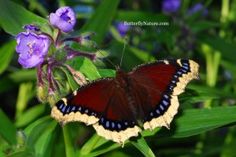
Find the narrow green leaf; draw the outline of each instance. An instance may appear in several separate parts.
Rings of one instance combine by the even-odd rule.
[[[26,141],[28,146],[31,147],[33,147],[36,142],[38,138],[42,133],[45,128],[50,124],[51,120],[52,120],[50,116],[46,116],[44,117],[43,117],[37,120],[31,124],[27,126],[24,130],[25,133],[27,137],[27,141]]]
[[[108,145],[104,145],[100,147],[94,151],[90,153],[87,155],[85,155],[89,157],[94,156],[98,156],[104,154],[108,152],[116,149],[120,147],[122,147],[118,144],[113,142],[112,143],[108,142],[109,143],[105,143]]]
[[[92,62],[92,61],[86,58],[81,57],[77,57],[77,58],[69,60],[67,63],[67,64],[71,65],[74,69],[79,71],[83,73],[89,80],[93,80],[97,79],[101,77],[96,67]]]
[[[35,157],[31,151],[27,150],[19,150],[21,151],[17,151],[6,156],[9,157]],[[5,157],[4,155],[3,157]]]
[[[31,23],[38,24],[47,24],[47,20],[40,17],[27,10],[21,6],[9,0],[5,1],[6,0],[0,0],[0,24],[3,29],[8,33],[12,35],[15,35],[22,31],[22,27],[27,24],[33,24]]]
[[[37,105],[29,109],[22,113],[22,114],[18,119],[17,117],[16,124],[14,124],[18,127],[22,127],[22,126],[26,125],[34,120],[45,111],[45,105],[41,104],[40,104],[38,105]]]
[[[83,146],[81,149],[80,154],[83,155],[88,155],[91,151],[92,153],[92,150],[102,145],[107,142],[109,142],[100,136],[96,134],[94,134]]]
[[[8,66],[11,60],[14,53],[16,43],[15,41],[11,41],[7,43],[0,48],[0,64],[1,62],[0,67],[0,74],[3,73]]]
[[[36,70],[34,69],[30,69],[24,70],[26,69],[22,70],[24,69],[21,70],[19,68],[18,70],[8,75],[8,76],[12,81],[17,83],[25,81],[32,81],[36,80]]]
[[[194,109],[184,110],[182,115],[178,118],[176,120],[176,128],[174,132],[173,136],[178,138],[191,136],[199,134],[204,132],[210,130],[227,125],[231,123],[236,122],[236,106],[231,106],[233,107],[219,107],[208,109]]]
[[[55,136],[55,134],[53,132],[55,129],[57,125],[56,121],[52,121],[43,129],[43,133],[42,133],[39,135],[37,140],[34,146],[35,150],[35,153],[37,157],[49,157],[52,155],[48,152],[50,152],[53,145],[52,140],[53,140],[53,136]]]
[[[109,28],[109,26],[115,14],[117,7],[119,3],[119,0],[103,0],[98,7],[91,18],[88,21],[81,30],[81,32],[87,32],[85,31],[94,32],[97,34],[94,37],[94,39],[98,44],[101,43],[105,35]]]
[[[65,74],[66,76],[70,87],[73,91],[77,89],[78,87],[78,85],[72,76],[69,72],[70,71],[65,70],[67,69],[61,68]]]
[[[116,73],[116,71],[111,69],[98,69],[98,71],[102,78],[103,77],[114,77]]]
[[[231,61],[235,63],[236,59],[236,54],[234,50],[236,49],[236,47],[234,43],[229,42],[224,39],[217,36],[212,36],[212,37],[201,35],[199,35],[198,40],[199,41],[201,41],[201,43],[209,45],[209,46],[215,50],[219,51],[221,53],[222,57],[223,58],[229,61]]]
[[[33,86],[32,82],[27,82],[29,83],[24,83],[20,84],[19,89],[16,105],[16,117],[17,119],[20,115],[21,116],[22,113],[27,106],[28,102],[32,96],[32,91]],[[30,92],[31,94],[29,94]]]
[[[66,156],[69,157],[75,157],[75,152],[72,142],[73,141],[69,132],[68,127],[70,126],[66,125],[63,127],[63,133],[65,145]]]
[[[160,128],[156,128],[153,130],[145,130],[141,132],[141,135],[144,137],[152,136],[155,135],[159,130],[160,132]]]
[[[12,122],[9,119],[1,109],[0,110],[0,126],[1,126],[0,130],[0,134],[8,143],[12,144],[16,144],[16,129]]]
[[[136,142],[132,141],[131,143],[141,152],[142,152],[145,157],[155,157],[155,156],[151,149],[148,145],[143,137],[139,137],[141,138],[138,138]]]

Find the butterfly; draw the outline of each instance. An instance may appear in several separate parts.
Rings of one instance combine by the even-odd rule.
[[[121,144],[130,138],[138,135],[142,130],[151,129],[151,130],[163,126],[169,128],[170,124],[177,112],[179,106],[178,95],[184,92],[186,85],[193,79],[198,79],[199,66],[195,61],[184,59],[179,59],[175,60],[163,60],[137,66],[131,71],[127,73],[119,69],[117,69],[115,78],[104,78],[93,81],[81,87],[66,97],[58,101],[51,111],[51,116],[63,124],[70,122],[77,121],[82,122],[88,125],[92,125],[96,131],[98,135],[102,136],[105,138]]]

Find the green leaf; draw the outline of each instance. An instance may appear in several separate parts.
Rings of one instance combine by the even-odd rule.
[[[0,24],[3,29],[8,33],[12,35],[15,35],[22,31],[22,27],[27,24],[39,24],[44,25],[42,24],[47,24],[47,20],[40,17],[27,10],[21,6],[9,0],[5,1],[6,0],[0,0]]]
[[[7,157],[35,157],[31,151],[27,150],[19,150],[21,151],[17,151],[8,155]]]
[[[29,83],[21,83],[19,87],[18,95],[16,103],[16,117],[19,118],[17,117],[21,116],[22,112],[24,111],[28,104],[28,102],[33,95],[31,94],[33,94],[32,90],[33,86],[32,82],[27,82]]]
[[[37,120],[31,124],[27,126],[24,130],[25,133],[27,137],[27,141],[26,141],[28,146],[33,147],[36,142],[38,138],[42,133],[47,126],[49,125],[52,120],[50,116],[46,116],[44,117],[43,117]]]
[[[187,137],[199,134],[204,132],[210,130],[227,125],[231,123],[236,122],[236,106],[232,106],[234,107],[219,107],[208,109],[194,109],[184,110],[182,115],[178,118],[176,120],[176,124],[175,122],[176,127],[173,136],[176,137],[180,138],[183,137]]]
[[[199,33],[199,32],[212,28],[221,26],[220,25],[220,24],[215,22],[209,21],[196,21],[196,20],[190,24],[190,26],[191,30],[195,33]]]
[[[85,32],[87,31],[91,32],[91,31],[96,33],[96,35],[94,37],[94,39],[98,44],[102,42],[103,38],[104,38],[107,31],[115,13],[119,3],[119,0],[103,0],[98,7],[91,18],[88,21],[81,30],[81,32]]]
[[[111,69],[98,69],[98,71],[102,78],[103,77],[115,77],[116,71]]]
[[[94,148],[95,150],[95,148],[100,146],[107,142],[109,142],[100,136],[96,134],[94,134],[83,146],[81,149],[80,154],[82,155],[86,155],[90,153],[90,151],[91,153]]]
[[[81,57],[77,57],[77,58],[72,59],[68,61],[67,60],[67,64],[71,65],[74,69],[79,71],[83,73],[89,80],[93,80],[97,79],[101,77],[96,67],[91,60],[90,60],[86,58]]]
[[[8,143],[12,144],[16,144],[16,129],[12,122],[9,119],[1,109],[0,110],[0,126],[1,126],[0,130],[0,134]]]
[[[73,91],[77,89],[78,87],[78,85],[72,76],[69,72],[69,71],[66,70],[68,69],[61,68],[63,72],[64,72],[66,76],[70,87]]]
[[[34,120],[45,111],[45,105],[41,104],[40,104],[38,105],[37,105],[33,107],[22,113],[22,114],[18,119],[17,117],[16,124],[14,124],[18,127],[22,127],[22,126],[26,125]]]
[[[0,67],[0,74],[3,73],[8,66],[10,62],[15,51],[14,52],[16,43],[15,41],[11,41],[7,43],[0,48],[0,64],[1,62]]]
[[[151,149],[148,145],[143,137],[139,137],[141,138],[138,138],[136,142],[132,142],[134,141],[130,142],[141,152],[142,152],[145,157],[155,157],[155,156]]]
[[[38,137],[36,142],[34,146],[35,150],[36,157],[50,157],[51,155],[51,153],[50,153],[52,150],[53,144],[54,146],[53,139],[55,138],[55,134],[54,131],[57,125],[56,121],[51,121],[42,131],[40,135]]]
[[[30,69],[24,70],[26,69],[22,70],[24,69],[20,70],[18,70],[8,75],[8,76],[12,81],[17,83],[25,81],[35,81],[36,79],[36,70],[34,69]]]
[[[212,48],[215,50],[219,51],[224,59],[228,60],[229,61],[236,62],[236,55],[235,51],[236,47],[234,43],[229,42],[224,39],[217,36],[210,36],[212,37],[202,35],[200,36],[199,34],[199,38],[198,41],[200,41],[202,43],[207,44]]]
[[[108,152],[120,147],[120,145],[116,143],[110,141],[96,134],[94,134],[83,146],[79,152],[77,153],[79,157],[80,156],[96,156],[101,155]]]
[[[75,151],[72,143],[72,139],[68,129],[69,129],[68,126],[69,125],[65,125],[63,128],[63,133],[65,145],[66,155],[68,157],[75,157]]]

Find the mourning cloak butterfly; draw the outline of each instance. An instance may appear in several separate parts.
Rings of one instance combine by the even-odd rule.
[[[198,73],[199,65],[195,62],[191,60],[177,59],[179,60],[164,60],[138,66],[128,73],[123,72],[122,70],[118,69],[114,78],[105,78],[94,81],[80,88],[71,94],[57,102],[55,106],[52,109],[51,116],[60,122],[64,124],[68,122],[79,121],[93,126],[99,135],[119,143],[123,143],[131,137],[138,136],[138,134],[143,129],[151,129],[164,126],[168,128],[174,116],[177,112],[179,106],[178,95],[183,92],[187,84],[190,80],[198,78]]]

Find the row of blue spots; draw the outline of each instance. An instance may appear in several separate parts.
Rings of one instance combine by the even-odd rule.
[[[181,60],[181,62],[182,66],[180,68],[173,77],[173,81],[172,79],[171,83],[168,88],[172,93],[173,91],[173,90],[176,86],[177,82],[178,82],[180,77],[184,74],[188,74],[186,73],[190,72],[190,68],[189,61],[187,60]]]
[[[130,127],[133,127],[135,124],[135,122],[122,121],[118,121],[108,120],[102,117],[99,121],[100,126],[101,125],[106,129],[113,131],[119,131],[124,130]]]
[[[168,109],[170,105],[170,101],[171,97],[169,95],[165,94],[164,93],[163,97],[160,102],[157,106],[155,110],[149,113],[149,116],[145,118],[145,121],[149,121],[153,118],[156,118],[164,114]]]
[[[64,102],[65,101],[60,100],[56,105],[59,110],[65,115],[66,114],[70,114],[68,113],[75,112],[73,113],[78,112],[80,112],[82,114],[86,114],[90,116],[97,116],[97,115],[96,113],[91,111],[88,109],[86,109],[80,106],[69,105],[65,105]]]

